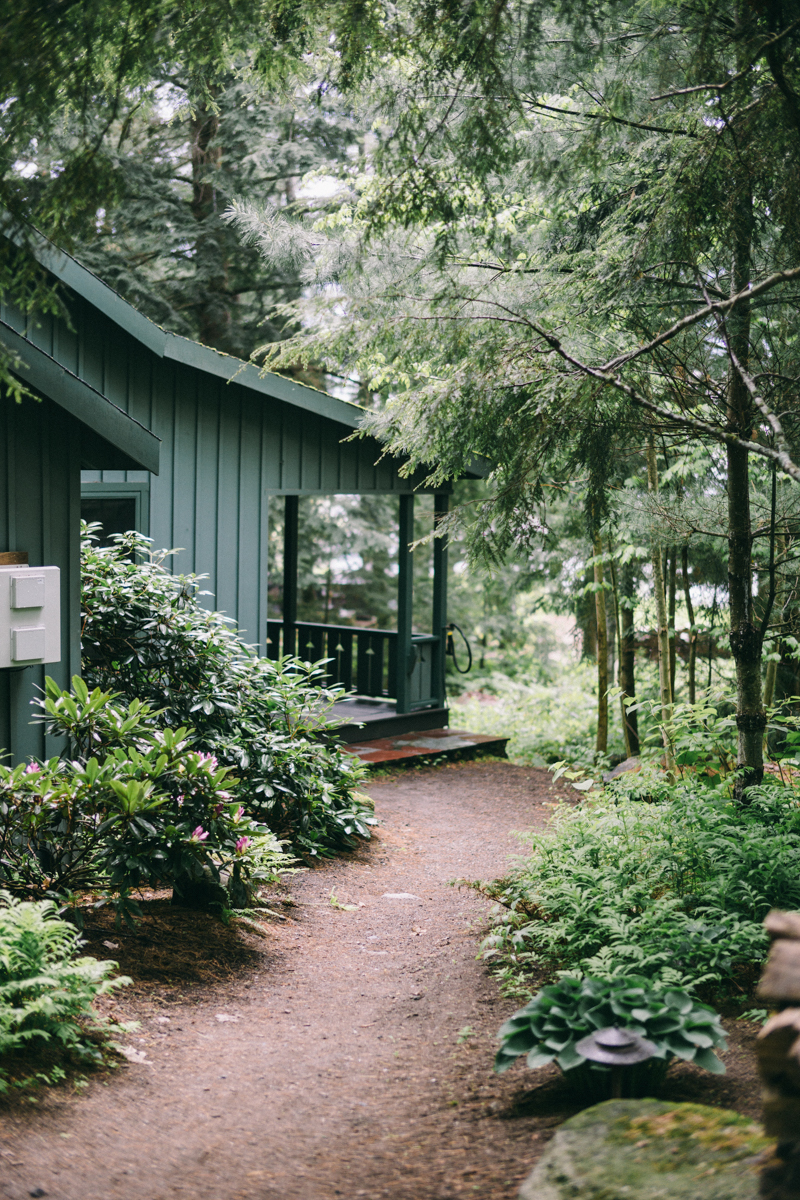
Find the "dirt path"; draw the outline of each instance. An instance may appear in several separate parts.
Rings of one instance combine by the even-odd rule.
[[[149,1061],[127,1065],[80,1097],[50,1095],[36,1112],[18,1109],[0,1116],[0,1196],[15,1200],[41,1195],[57,1200],[165,1200],[186,1195],[194,1200],[328,1200],[336,1196],[374,1200],[442,1200],[449,1197],[511,1198],[557,1124],[578,1107],[553,1068],[534,1077],[520,1068],[499,1079],[490,1073],[496,1030],[512,1008],[474,955],[487,904],[469,892],[447,886],[452,877],[490,878],[500,873],[518,844],[509,831],[542,826],[553,798],[547,773],[499,763],[472,763],[415,772],[371,786],[383,824],[375,840],[360,853],[296,877],[290,887],[297,904],[286,923],[270,926],[267,937],[219,935],[221,928],[200,917],[182,949],[218,966],[216,984],[188,984],[171,975],[169,937],[160,942],[155,927],[169,931],[169,911],[138,937],[96,930],[92,952],[152,965],[119,1007],[143,1023],[125,1042]],[[684,1071],[672,1086],[672,1095],[757,1111],[746,1046],[729,1057],[742,1069],[721,1081]],[[117,937],[119,949],[105,950],[101,941]]]

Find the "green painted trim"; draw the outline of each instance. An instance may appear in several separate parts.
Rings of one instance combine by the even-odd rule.
[[[114,482],[94,481],[88,483],[81,481],[81,499],[102,499],[110,496],[117,497],[131,498],[135,500],[135,529],[148,538],[150,533],[150,482]]]
[[[170,335],[128,303],[108,285],[64,251],[42,238],[35,252],[36,259],[56,277],[156,354],[163,358],[166,340]]]
[[[0,321],[0,339],[20,360],[13,370],[24,382],[43,394],[106,441],[126,459],[125,469],[145,468],[155,474],[159,472],[160,439],[94,389],[5,323]]]
[[[413,552],[410,548],[414,538],[414,494],[404,494],[399,497],[398,592],[397,629],[397,664],[396,707],[398,714],[410,711],[410,660],[412,640],[413,598]]]

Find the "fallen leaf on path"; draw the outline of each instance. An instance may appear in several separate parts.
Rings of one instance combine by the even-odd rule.
[[[410,899],[417,900],[421,898],[415,894],[404,892],[398,893],[387,893],[383,894],[382,898],[397,900],[405,900]]]
[[[221,1014],[216,1014],[216,1020],[220,1022],[235,1022],[239,1020],[239,1017],[235,1015]]]

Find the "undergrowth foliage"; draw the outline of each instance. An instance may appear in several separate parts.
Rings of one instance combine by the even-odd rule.
[[[648,803],[612,783],[600,796],[557,808],[548,832],[522,835],[527,850],[504,879],[474,886],[497,902],[492,930],[482,946],[485,957],[498,959],[511,981],[523,978],[535,968],[609,979],[641,975],[665,985],[692,988],[705,984],[716,990],[745,994],[765,955],[768,942],[761,923],[769,908],[800,908],[800,811],[794,789],[774,784],[748,790],[749,806],[736,806],[723,790],[700,788],[691,783],[670,786],[662,781]]]
[[[67,739],[67,752],[46,762],[0,768],[0,878],[7,889],[30,896],[48,896],[71,906],[77,891],[97,888],[111,893],[122,917],[137,911],[128,893],[133,888],[199,878],[207,868],[218,881],[223,870],[244,887],[274,879],[294,861],[269,828],[248,815],[231,790],[236,784],[229,770],[194,746],[191,729],[159,727],[158,714],[137,699],[126,704],[119,696],[96,688],[90,693],[83,679],[74,677],[72,692],[63,691],[49,678],[42,707],[49,732]]]
[[[31,902],[14,900],[7,892],[0,892],[0,1056],[4,1062],[0,1072],[0,1093],[37,1082],[52,1083],[64,1077],[63,1061],[66,1055],[81,1064],[90,1065],[103,1061],[97,1035],[112,1031],[99,1022],[91,1007],[93,999],[131,982],[127,977],[107,978],[117,963],[79,956],[80,940],[75,927],[58,918],[55,904],[49,901]],[[37,1050],[42,1060],[37,1070],[30,1072]],[[14,1069],[18,1056],[23,1069]]]
[[[161,728],[190,728],[189,741],[195,750],[212,756],[237,777],[231,792],[250,814],[304,855],[316,856],[354,847],[358,838],[367,838],[373,820],[371,801],[357,790],[365,771],[360,763],[325,740],[326,714],[339,693],[324,686],[321,665],[288,658],[279,664],[261,657],[241,641],[228,619],[203,607],[199,601],[201,577],[172,575],[164,566],[170,552],[151,553],[148,539],[134,533],[117,536],[112,547],[98,547],[93,527],[88,526],[82,544],[82,646],[84,677],[88,684],[152,706],[152,723]]]

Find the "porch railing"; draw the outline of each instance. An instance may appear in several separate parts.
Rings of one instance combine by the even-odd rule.
[[[398,697],[398,636],[397,631],[307,622],[298,622],[287,626],[280,618],[267,621],[267,656],[275,660],[286,654],[313,661],[328,659],[326,667],[326,682],[330,685],[340,685],[347,691],[362,696],[393,699]],[[414,634],[412,638],[410,658],[406,664],[408,704],[412,708],[431,706],[443,703],[436,693],[439,637]]]
[[[375,697],[392,697],[396,695],[397,650],[397,632],[393,631],[305,622],[299,622],[287,628],[281,620],[269,620],[267,624],[267,655],[275,660],[284,655],[292,655],[314,662],[327,657],[327,682],[332,685],[339,685],[360,695]]]

